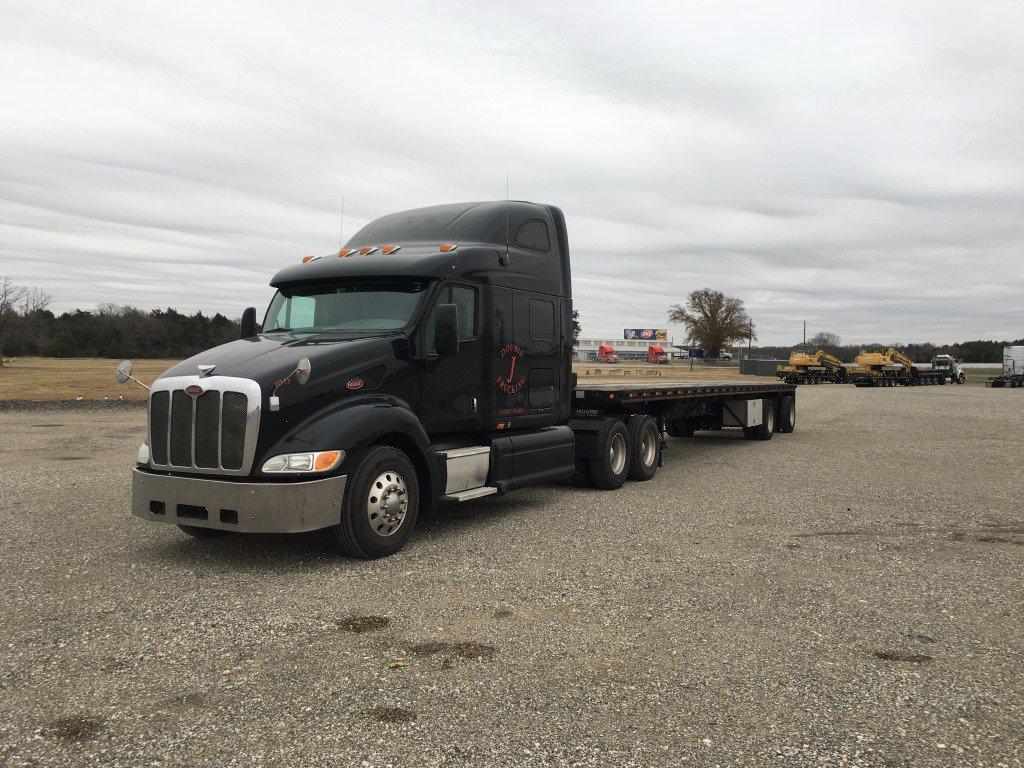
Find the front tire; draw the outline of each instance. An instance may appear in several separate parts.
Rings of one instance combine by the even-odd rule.
[[[403,549],[415,526],[420,501],[418,478],[415,468],[405,452],[390,446],[377,446],[366,452],[358,462],[350,475],[342,503],[341,520],[334,530],[338,546],[345,555],[363,559],[375,559],[393,554]]]

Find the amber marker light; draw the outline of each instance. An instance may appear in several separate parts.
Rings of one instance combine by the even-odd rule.
[[[446,242],[441,244],[439,250],[443,253],[447,253],[452,251],[456,249],[457,245],[453,243]]]
[[[348,248],[344,248],[339,251],[338,256],[342,258],[350,256],[355,253],[356,253],[356,249]]]
[[[382,254],[387,255],[393,254],[402,248],[402,246],[394,244],[387,244],[381,248]]]
[[[365,256],[373,253],[377,250],[377,246],[364,246],[359,249],[359,254]]]

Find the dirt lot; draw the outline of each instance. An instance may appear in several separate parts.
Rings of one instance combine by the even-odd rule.
[[[403,554],[373,563],[339,559],[323,536],[261,536],[202,541],[129,517],[129,471],[144,424],[139,407],[0,412],[0,556],[7,579],[0,603],[0,766],[307,765],[559,765],[1014,766],[1024,764],[1024,511],[1021,500],[1024,392],[972,387],[868,390],[822,385],[799,390],[799,430],[766,443],[744,441],[729,433],[672,441],[657,480],[611,493],[547,485],[427,517]]]

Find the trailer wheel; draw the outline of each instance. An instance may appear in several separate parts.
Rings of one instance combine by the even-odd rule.
[[[754,427],[743,427],[743,431],[744,437],[748,439],[765,440],[770,440],[775,431],[776,421],[776,409],[774,401],[769,399],[763,399],[762,424]]]
[[[796,411],[795,400],[791,395],[787,395],[780,398],[777,431],[781,433],[791,433],[795,430],[796,422]]]
[[[618,489],[624,484],[628,476],[630,460],[630,445],[629,434],[624,423],[616,418],[607,418],[598,438],[600,457],[589,460],[590,475],[596,487],[607,490]]]
[[[661,448],[661,438],[654,418],[644,414],[638,414],[630,417],[627,422],[627,428],[631,450],[628,474],[629,479],[639,481],[645,481],[654,477],[660,462]]]
[[[401,550],[407,541],[416,523],[419,504],[419,484],[415,468],[404,452],[391,446],[377,446],[365,453],[350,474],[342,504],[340,523],[334,529],[337,542],[342,552],[348,556],[366,559],[380,558]]]
[[[230,532],[220,529],[178,524],[178,526],[186,535],[197,538],[207,539],[220,538],[227,535]]]

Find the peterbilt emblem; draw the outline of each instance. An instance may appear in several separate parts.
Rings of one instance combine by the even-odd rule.
[[[199,373],[199,377],[204,377],[208,376],[214,372],[216,365],[214,364],[201,364],[197,366]]]
[[[203,393],[204,389],[200,386],[196,384],[193,384],[186,387],[184,391],[189,395],[194,397],[199,395]]]
[[[365,381],[361,378],[357,377],[347,381],[346,384],[347,389],[351,390],[355,390],[360,389],[364,386]]]

